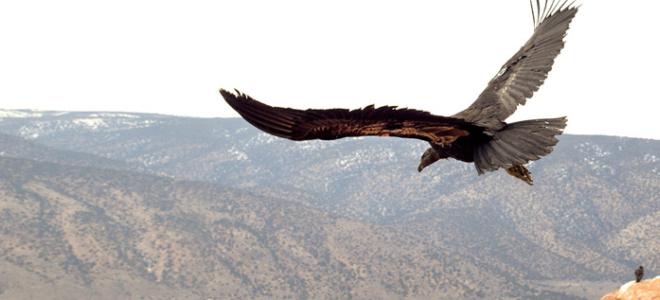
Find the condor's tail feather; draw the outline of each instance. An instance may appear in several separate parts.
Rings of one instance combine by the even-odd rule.
[[[564,117],[551,119],[541,119],[527,120],[508,124],[503,128],[495,133],[492,140],[475,148],[474,155],[475,165],[479,174],[483,174],[486,171],[492,171],[502,168],[507,169],[516,166],[521,166],[531,161],[536,160],[550,153],[558,141],[555,136],[561,134],[566,125],[567,119]]]

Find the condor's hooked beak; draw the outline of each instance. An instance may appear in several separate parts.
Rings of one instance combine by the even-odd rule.
[[[434,150],[433,148],[428,148],[424,153],[421,158],[420,163],[418,167],[418,172],[421,172],[424,168],[442,158],[439,153]]]

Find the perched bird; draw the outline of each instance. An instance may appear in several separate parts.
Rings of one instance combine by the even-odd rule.
[[[634,274],[635,274],[636,282],[640,282],[643,278],[644,274],[644,270],[643,266],[640,265],[635,271]]]
[[[431,144],[423,154],[418,167],[419,172],[440,159],[452,158],[466,162],[473,162],[479,174],[503,168],[510,174],[531,185],[533,181],[530,173],[524,165],[549,154],[558,141],[555,136],[561,134],[566,124],[566,118],[536,119],[510,123],[504,122],[516,109],[518,105],[523,105],[543,83],[554,62],[564,45],[564,38],[571,22],[579,8],[564,1],[541,2],[530,0],[534,26],[534,33],[518,52],[506,62],[480,95],[467,109],[448,117],[435,115],[425,111],[387,106],[376,108],[372,105],[359,109],[312,109],[302,110],[270,106],[255,100],[237,90],[233,93],[223,89],[220,93],[229,105],[251,124],[260,129],[276,136],[298,141],[315,139],[330,140],[346,137],[367,136],[388,136],[421,139]]]

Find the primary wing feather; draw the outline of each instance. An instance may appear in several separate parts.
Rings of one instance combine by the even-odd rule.
[[[232,93],[222,89],[220,92],[229,105],[237,111],[243,118],[256,127],[268,133],[281,137],[293,140],[305,140],[318,139],[331,140],[345,137],[366,136],[391,136],[420,139],[435,143],[450,143],[462,136],[467,136],[470,132],[480,129],[463,120],[454,118],[438,116],[423,111],[387,106],[376,108],[372,105],[361,109],[352,110],[342,109],[312,109],[302,110],[269,106],[237,91]]]
[[[531,1],[533,19],[535,26],[534,34],[513,57],[506,62],[498,73],[489,83],[487,87],[469,108],[453,116],[470,121],[482,126],[494,129],[498,129],[502,126],[505,119],[515,112],[518,105],[523,105],[543,83],[552,67],[555,59],[560,52],[564,45],[563,39],[571,21],[579,9],[566,2],[545,1],[543,5],[536,0],[536,8]]]

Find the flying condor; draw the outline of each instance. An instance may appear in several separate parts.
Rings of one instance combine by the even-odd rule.
[[[561,134],[566,124],[566,118],[536,119],[510,123],[504,122],[516,109],[518,105],[523,105],[543,83],[554,62],[564,45],[563,38],[579,8],[566,1],[530,1],[534,26],[534,34],[503,66],[475,101],[466,109],[449,117],[434,115],[425,111],[387,106],[376,108],[372,105],[359,109],[312,109],[302,110],[270,106],[255,100],[243,93],[220,90],[221,94],[228,104],[246,120],[257,128],[276,136],[297,141],[314,139],[331,140],[346,137],[369,136],[388,136],[420,139],[428,142],[431,146],[421,155],[418,171],[441,159],[452,158],[474,164],[479,174],[503,168],[511,175],[532,185],[532,177],[525,164],[549,154],[558,141],[555,136]]]

